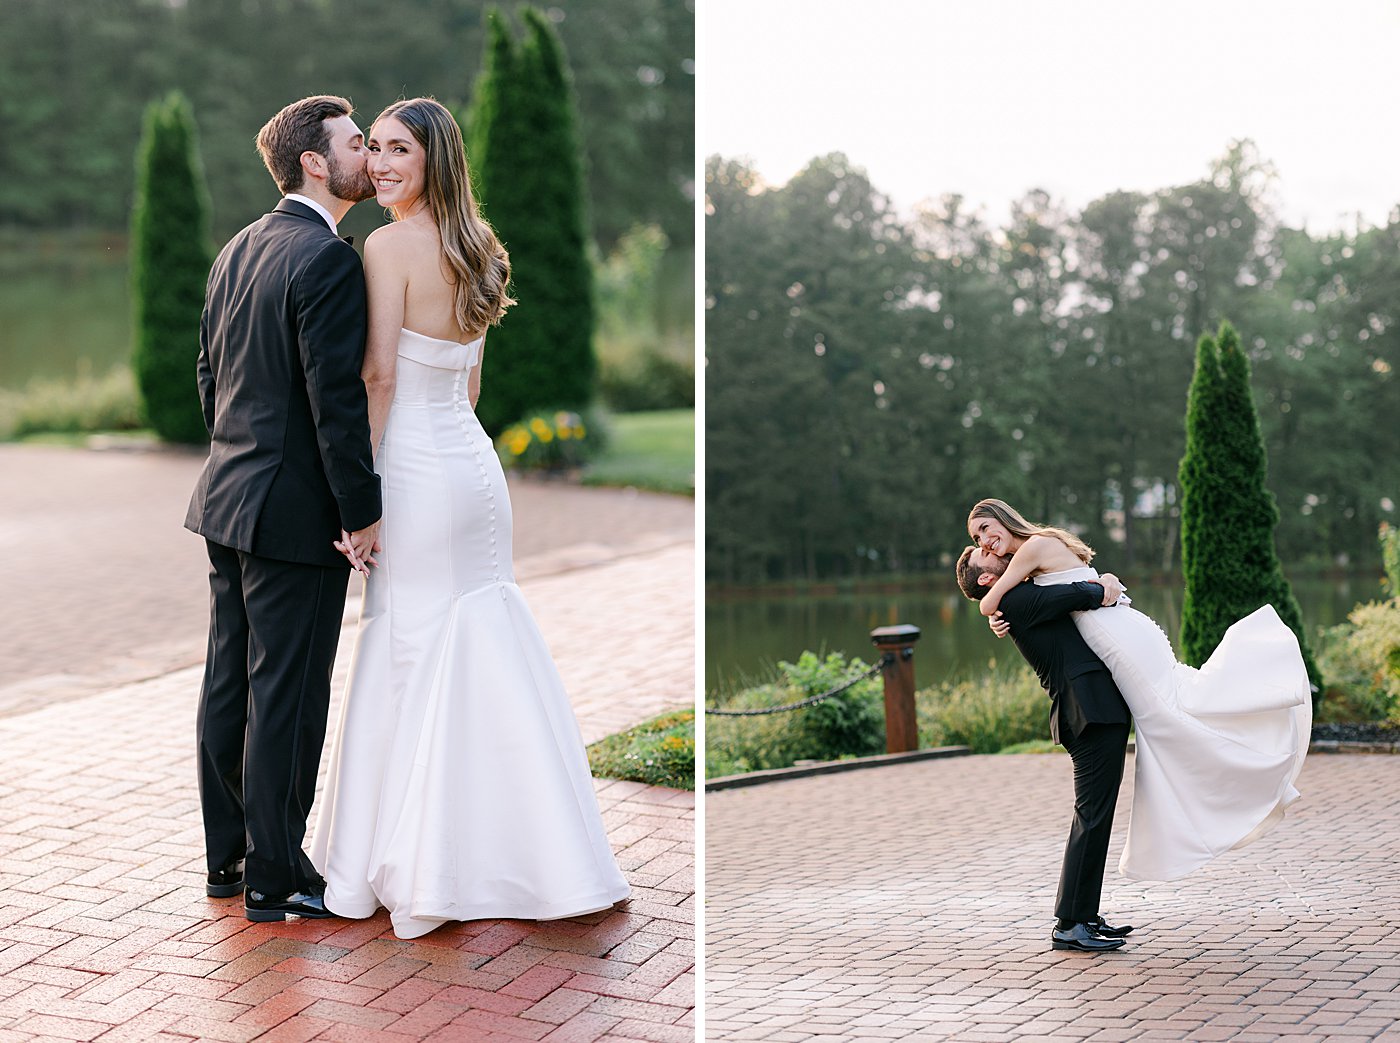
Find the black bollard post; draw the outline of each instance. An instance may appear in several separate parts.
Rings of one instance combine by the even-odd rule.
[[[886,719],[887,752],[892,753],[918,750],[918,733],[914,694],[915,690],[913,655],[913,646],[921,634],[920,628],[912,625],[894,625],[871,630],[871,639],[886,660],[882,671]]]

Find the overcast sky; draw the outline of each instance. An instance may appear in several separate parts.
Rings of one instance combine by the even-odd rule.
[[[1076,208],[1115,188],[1148,191],[1199,179],[1234,138],[1251,138],[1280,175],[1271,195],[1285,221],[1317,232],[1353,225],[1356,212],[1371,224],[1382,223],[1400,199],[1400,3],[1395,0],[1270,0],[1117,0],[1061,0],[1057,3],[984,0],[704,0],[700,5],[700,154],[750,158],[768,183],[784,183],[814,156],[842,150],[903,210],[947,192],[960,192],[996,222],[1006,217],[1009,202],[1037,186]]]

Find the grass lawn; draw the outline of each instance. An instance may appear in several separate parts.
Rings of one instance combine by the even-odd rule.
[[[611,444],[603,455],[584,468],[581,481],[586,485],[633,487],[656,491],[693,494],[695,485],[694,410],[668,410],[642,413],[616,414],[611,419]]]

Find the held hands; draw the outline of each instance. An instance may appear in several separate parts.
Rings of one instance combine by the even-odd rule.
[[[379,521],[375,521],[370,526],[352,533],[342,529],[340,540],[334,541],[333,546],[347,558],[353,568],[368,577],[370,566],[377,566],[377,562],[371,555],[375,552],[382,551],[382,547],[378,539]]]
[[[1099,583],[1104,587],[1104,595],[1102,606],[1111,606],[1117,603],[1124,590],[1122,583],[1116,576],[1110,573],[1105,573],[1099,577]]]
[[[1003,618],[1002,613],[999,611],[987,619],[989,626],[999,639],[1008,636],[1011,627],[1010,623]]]

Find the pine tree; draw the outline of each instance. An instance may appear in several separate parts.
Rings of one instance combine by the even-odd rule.
[[[200,319],[212,254],[209,235],[209,201],[197,149],[195,125],[190,105],[178,91],[148,105],[137,157],[137,181],[131,229],[135,340],[133,363],[147,421],[160,437],[175,442],[197,443],[208,440],[195,378]]]
[[[1238,335],[1230,323],[1222,323],[1216,340],[1203,336],[1198,346],[1196,368],[1188,398],[1186,449],[1180,465],[1182,558],[1185,581],[1181,638],[1183,656],[1189,664],[1200,666],[1217,646],[1229,626],[1264,604],[1271,604],[1298,638],[1311,683],[1320,688],[1320,678],[1304,633],[1300,610],[1279,562],[1272,536],[1280,514],[1266,483],[1267,459],[1250,388],[1249,363],[1240,347]]]
[[[512,267],[512,295],[518,302],[492,334],[479,416],[487,430],[495,432],[534,409],[583,406],[593,399],[597,368],[593,347],[594,316],[591,267],[588,254],[581,156],[576,131],[570,80],[563,50],[546,15],[528,7],[521,13],[527,35],[518,42],[498,9],[487,12],[488,36],[483,70],[466,124],[475,191],[484,213],[509,251]]]

